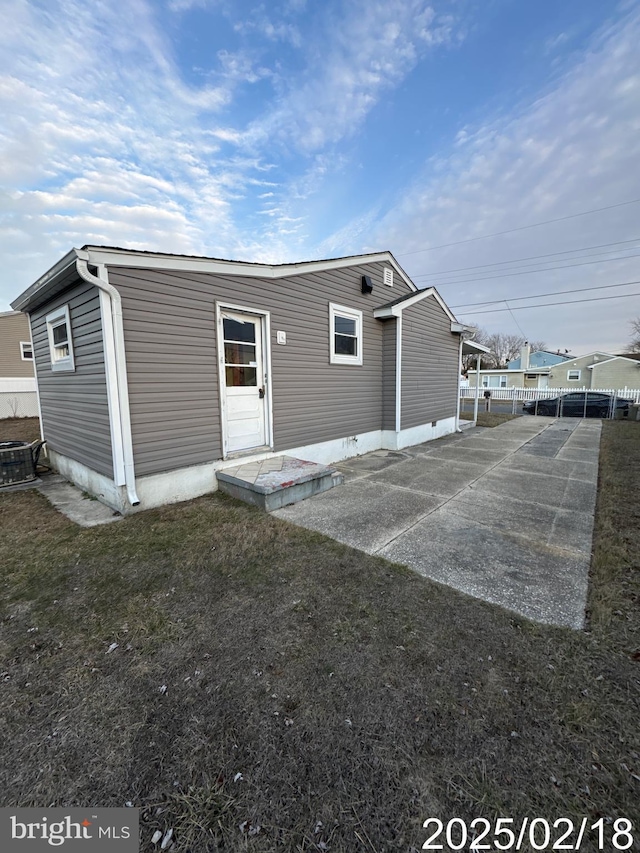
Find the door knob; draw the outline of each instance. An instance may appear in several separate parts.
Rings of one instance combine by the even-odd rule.
[[[263,387],[262,386],[259,390],[259,398],[262,399],[265,397],[265,388]]]

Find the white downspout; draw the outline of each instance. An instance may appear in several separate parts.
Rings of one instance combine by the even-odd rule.
[[[402,393],[402,313],[398,311],[396,322],[396,384],[395,417],[396,443],[399,442],[401,427]]]
[[[138,506],[140,502],[136,490],[128,388],[125,355],[121,297],[118,291],[108,281],[108,274],[104,264],[97,264],[98,276],[93,275],[88,268],[87,261],[78,257],[76,263],[77,270],[82,279],[95,286],[108,296],[111,309],[111,330],[113,337],[118,416],[114,420],[116,429],[119,425],[120,436],[114,436],[116,444],[120,444],[122,452],[121,463],[114,448],[114,468],[118,468],[120,463],[124,470],[124,480],[128,500],[131,506]]]
[[[479,399],[480,377],[481,353],[478,353],[476,359],[476,389],[474,405],[474,423],[477,423]]]
[[[458,378],[457,389],[456,425],[456,432],[462,432],[460,425],[461,395],[462,360],[463,336],[461,333],[460,337],[459,352]]]

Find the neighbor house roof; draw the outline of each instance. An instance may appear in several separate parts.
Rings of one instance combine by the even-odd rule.
[[[640,367],[640,361],[636,359],[626,356],[611,356],[611,357],[602,361],[598,361],[593,363],[594,364],[587,365],[587,369],[593,369],[595,368],[611,362],[620,360],[627,361],[639,367]]]
[[[18,310],[26,310],[40,303],[65,287],[74,276],[76,261],[81,260],[93,266],[99,265],[133,267],[152,269],[168,269],[181,271],[217,273],[275,279],[312,272],[342,268],[368,263],[382,262],[388,264],[415,293],[417,288],[389,251],[328,259],[281,264],[271,264],[229,260],[200,256],[173,254],[106,246],[85,245],[82,249],[74,248],[12,302],[12,307]]]
[[[571,360],[573,356],[567,354],[555,353],[549,351],[539,350],[530,354],[529,359],[529,364],[530,368],[555,366],[557,364],[567,360]],[[521,356],[510,360],[508,367],[511,370],[517,370],[521,369]]]

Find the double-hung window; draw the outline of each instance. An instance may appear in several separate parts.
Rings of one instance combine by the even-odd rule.
[[[333,304],[329,304],[330,335],[330,363],[334,364],[355,365],[362,365],[363,361],[362,350],[363,343],[362,326],[362,311]]]
[[[567,371],[567,381],[579,381],[581,377],[581,371],[578,369],[571,369]]]
[[[22,360],[33,360],[33,351],[32,347],[31,342],[22,342],[21,340],[20,344],[21,356]]]
[[[75,369],[70,319],[68,306],[66,305],[47,315],[46,322],[50,354],[51,367],[52,371],[71,371]]]

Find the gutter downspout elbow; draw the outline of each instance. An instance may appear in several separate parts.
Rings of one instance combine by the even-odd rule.
[[[89,271],[87,261],[78,254],[75,267],[81,278],[94,286],[107,295],[111,310],[110,320],[113,334],[115,367],[118,403],[118,419],[123,461],[124,476],[127,498],[131,506],[138,506],[140,502],[136,489],[128,389],[126,370],[121,295],[109,282],[105,265],[98,265],[98,277]]]

